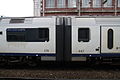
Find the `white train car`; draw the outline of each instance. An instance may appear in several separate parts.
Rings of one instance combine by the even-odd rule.
[[[120,30],[120,18],[118,17],[56,17],[52,16],[54,17],[21,17],[5,18],[1,18],[0,21],[0,43],[1,41],[0,48],[0,61],[4,61],[6,59],[11,62],[17,60],[22,62],[27,61],[47,61],[58,61],[62,62],[77,61],[93,59],[94,57],[94,60],[99,59],[99,60],[103,58],[109,57],[110,58],[119,58],[120,56],[120,36],[119,38]]]
[[[120,18],[118,17],[85,17],[87,18],[83,17],[73,17],[72,20],[72,55],[74,56],[73,59],[78,60],[80,56],[87,57],[92,57],[96,58],[97,57],[102,58],[107,57],[111,58],[116,57],[116,58],[120,57],[120,36],[119,38],[120,32]]]
[[[53,17],[47,17],[35,18],[31,17],[25,18],[24,17],[18,18],[20,17],[16,18],[12,17],[14,18],[2,18],[0,21],[0,43],[1,41],[0,50],[0,55],[3,56],[24,56],[22,57],[30,56],[42,56],[41,59],[44,60],[55,60],[56,46],[56,42],[55,44],[56,38],[56,19]],[[48,56],[47,58],[45,57]]]

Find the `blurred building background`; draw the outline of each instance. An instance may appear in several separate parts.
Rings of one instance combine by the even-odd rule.
[[[120,0],[34,0],[34,16],[55,16],[59,15],[60,17],[60,15],[63,16],[120,16]]]

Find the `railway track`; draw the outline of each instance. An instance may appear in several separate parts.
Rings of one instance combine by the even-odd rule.
[[[0,78],[0,80],[72,80],[70,79],[55,79],[43,78],[33,79],[35,78]],[[71,79],[74,80],[83,80],[81,79]]]
[[[56,80],[54,79],[49,79],[45,78],[47,79],[43,78],[45,79],[41,78],[37,79],[31,78],[13,78],[4,77],[0,78],[0,80]]]
[[[30,78],[0,78],[0,80],[87,80],[85,79],[53,79],[41,78],[36,79]],[[97,80],[97,79],[96,78],[96,80]]]
[[[120,63],[105,63],[107,62],[99,64],[97,63],[93,64],[95,63],[80,62],[75,62],[63,63],[53,62],[47,61],[49,62],[42,62],[38,64],[35,66],[29,66],[25,64],[12,63],[8,64],[0,65],[0,69],[57,69],[55,70],[62,69],[71,69],[69,70],[74,69],[89,69],[87,68],[92,69],[106,69],[104,70],[109,69],[116,69],[114,68],[119,69],[120,69]]]
[[[17,78],[15,77],[19,78],[16,80],[20,80],[21,76],[23,79],[23,80],[32,78],[31,80],[35,79],[39,80],[40,79],[44,80],[49,79],[49,80],[53,79],[51,80],[68,79],[116,79],[120,78],[120,65],[109,65],[105,64],[99,65],[89,65],[83,64],[85,65],[75,62],[77,63],[65,64],[60,65],[62,64],[60,64],[56,65],[55,63],[45,64],[47,63],[42,63],[39,65],[35,67],[23,66],[16,65],[4,67],[0,67],[0,77],[5,77],[7,79],[6,77],[11,78],[9,77],[14,77]],[[8,80],[10,80],[9,78]]]

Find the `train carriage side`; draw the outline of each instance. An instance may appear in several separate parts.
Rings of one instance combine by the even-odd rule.
[[[100,53],[100,29],[99,25],[96,25],[95,18],[84,18],[74,17],[76,18],[72,18],[72,54],[73,58],[72,56],[72,61],[77,61],[82,60],[80,59],[86,60],[86,57],[91,57],[98,56]]]
[[[24,18],[20,17],[22,18],[6,18],[0,19],[0,43],[1,41],[0,50],[0,60],[5,60],[2,58],[6,59],[6,55],[8,59],[7,61],[12,61],[17,59],[21,60],[20,56],[21,57],[27,59],[30,61],[35,61],[33,60],[40,61],[38,60],[47,61],[69,61],[81,61],[90,59],[94,58],[95,59],[99,59],[108,57],[112,58],[115,57],[119,58],[120,56],[120,40],[119,36],[120,32],[120,18],[111,17],[107,18],[103,17],[104,18],[96,17],[97,18],[91,17],[49,17],[31,18],[33,17],[28,18]]]
[[[90,57],[90,59],[94,58],[94,60],[97,59],[102,59],[106,58],[110,59],[111,58],[116,59],[114,58],[119,59],[120,57],[120,36],[119,38],[120,30],[120,18],[114,17],[104,17],[102,18],[98,17],[94,18],[90,17],[86,18],[80,17],[76,17],[72,18],[72,61],[80,61],[83,57],[83,60],[89,59]]]
[[[56,25],[55,27],[56,22],[56,18],[52,17],[42,17],[40,18],[6,18],[1,20],[0,25],[0,43],[1,41],[0,48],[0,55],[3,56],[24,56],[26,58],[30,57],[28,56],[33,56],[32,58],[36,56],[40,56],[40,60],[51,60],[55,61],[56,47],[56,29]]]

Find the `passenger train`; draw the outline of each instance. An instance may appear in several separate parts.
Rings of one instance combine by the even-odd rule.
[[[51,61],[64,62],[79,61],[83,60],[88,61],[93,60],[95,61],[100,60],[106,58],[119,59],[120,55],[120,18],[118,17],[77,17],[73,16],[69,17],[52,16],[53,17],[16,17],[0,18],[0,62],[25,62],[29,63],[30,62]]]

